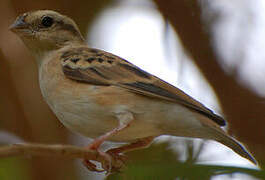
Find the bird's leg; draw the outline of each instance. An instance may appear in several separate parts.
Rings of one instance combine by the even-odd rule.
[[[108,139],[110,137],[116,134],[122,130],[129,126],[129,124],[123,124],[119,126],[120,127],[114,128],[114,129],[99,137],[93,140],[94,141],[85,148],[87,148],[91,150],[98,150],[98,149],[102,143]]]
[[[118,154],[127,152],[132,151],[138,149],[144,148],[150,145],[154,138],[153,136],[149,136],[149,137],[138,139],[138,140],[134,142],[117,148],[113,148],[107,151],[107,153],[112,154]]]
[[[127,159],[127,157],[126,156],[121,153],[123,153],[131,151],[138,149],[144,148],[150,145],[154,138],[153,136],[149,136],[149,137],[139,139],[136,141],[132,143],[116,148],[109,149],[106,153],[107,154],[110,156],[111,156],[112,160],[115,162],[115,166],[111,167],[112,169],[112,171],[119,171],[124,164]],[[103,164],[104,169],[108,169],[109,168],[108,165],[110,164]]]
[[[100,145],[106,140],[110,137],[116,134],[122,130],[129,126],[129,124],[123,124],[118,127],[95,139],[94,138],[93,142],[88,146],[84,148],[88,148],[90,150],[94,150],[98,151],[99,154],[104,157],[106,162],[108,162],[108,167],[107,171],[110,171],[111,169],[111,160],[112,158],[106,153],[99,150]],[[102,172],[106,170],[104,167],[104,170],[99,170],[96,166],[96,165],[91,162],[87,159],[84,159],[83,164],[91,171]]]
[[[103,135],[95,139],[87,148],[91,150],[96,150],[104,159],[105,160],[102,164],[103,169],[109,172],[112,170],[116,170],[120,169],[123,164],[121,161],[117,161],[120,159],[115,159],[111,154],[100,151],[99,148],[102,143],[109,138],[115,135],[124,129],[125,129],[129,126],[130,126],[131,121],[134,119],[132,113],[127,111],[120,111],[115,113],[116,116],[119,121],[119,126],[110,131]],[[88,169],[93,171],[102,172],[102,171],[97,169],[95,165],[88,160],[84,160],[84,164],[86,165]]]

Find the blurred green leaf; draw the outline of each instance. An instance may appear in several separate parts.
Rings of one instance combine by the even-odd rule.
[[[0,161],[0,179],[3,180],[28,180],[32,179],[30,175],[30,170],[29,165],[25,159],[19,158],[1,158]]]
[[[124,179],[128,180],[132,179],[143,180],[152,180],[159,179],[172,180],[177,178],[184,179],[189,179],[204,180],[211,179],[211,177],[216,176],[222,174],[227,174],[240,173],[247,174],[260,179],[265,179],[265,171],[261,170],[229,166],[213,165],[208,165],[189,163],[194,161],[180,162],[177,159],[177,154],[168,148],[168,143],[161,143],[159,144],[155,144],[148,148],[128,153],[129,160],[127,163],[125,168],[119,173],[113,174],[106,178],[109,180],[119,180]]]

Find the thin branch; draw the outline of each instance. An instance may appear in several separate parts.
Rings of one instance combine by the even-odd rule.
[[[104,158],[96,151],[89,150],[85,148],[68,145],[55,145],[35,144],[11,144],[13,145],[0,146],[0,158],[6,157],[19,156],[47,156],[60,157],[75,158],[79,158],[93,160],[101,162],[105,161],[104,160]]]
[[[13,145],[0,146],[0,158],[18,156],[26,156],[24,157],[33,156],[40,156],[57,157],[76,158],[85,159],[84,164],[88,169],[92,171],[101,172],[106,171],[107,173],[120,171],[119,170],[124,166],[124,161],[117,156],[114,158],[109,154],[104,153],[93,150],[89,150],[88,148],[80,147],[69,145],[56,145],[36,144],[11,144]],[[102,170],[101,169],[97,169],[95,164],[95,166],[91,162],[87,164],[89,160],[92,160],[100,162]]]

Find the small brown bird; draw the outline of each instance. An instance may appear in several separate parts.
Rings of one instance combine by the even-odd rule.
[[[39,10],[25,13],[19,16],[10,28],[14,32],[18,34],[35,58],[37,62],[39,70],[39,81],[42,94],[45,100],[61,122],[69,129],[88,137],[95,138],[88,148],[98,150],[99,146],[106,140],[125,142],[133,142],[133,143],[107,151],[106,155],[116,156],[123,152],[148,146],[156,136],[167,135],[198,138],[209,139],[217,141],[227,146],[243,157],[255,163],[255,159],[248,153],[246,149],[219,127],[225,125],[224,119],[214,113],[209,109],[177,88],[154,76],[123,59],[110,53],[100,50],[88,47],[77,26],[73,20],[56,12],[49,10]],[[86,161],[88,167],[93,170],[97,170],[91,162]]]

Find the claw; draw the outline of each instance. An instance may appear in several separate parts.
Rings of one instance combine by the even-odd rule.
[[[84,159],[83,161],[83,165],[89,170],[91,171],[100,173],[105,171],[105,169],[98,169],[96,165],[93,163],[89,161],[91,160]]]
[[[114,159],[116,160],[114,161],[122,161],[120,162],[125,163],[128,159],[129,158],[125,155],[121,153],[116,151],[115,147],[114,149],[111,149],[106,152],[108,154]]]
[[[107,154],[111,159],[111,165],[110,163],[111,167],[110,172],[119,172],[121,168],[125,165],[125,161],[127,160],[127,157],[124,155],[120,153],[118,153],[114,151],[113,152],[111,148],[110,150],[109,150],[104,154]],[[103,166],[106,166],[106,164],[103,164]]]
[[[108,175],[113,172],[119,172],[120,170],[124,165],[127,158],[126,156],[120,153],[113,151],[111,149],[106,152],[98,151],[99,155],[103,157],[104,160],[100,163],[102,163],[102,169],[98,169],[96,165],[89,160],[84,158],[83,163],[87,169],[91,171],[100,173],[106,171]]]
[[[102,152],[98,150],[101,144],[110,137],[116,134],[122,130],[128,127],[131,120],[131,119],[129,121],[125,121],[128,123],[122,123],[117,127],[103,135],[97,138],[87,147],[84,147],[90,150],[94,150],[98,151],[99,155],[100,155],[103,157],[102,166],[103,170],[101,170],[97,169],[96,165],[90,162],[90,160],[85,159],[83,162],[83,163],[89,170],[99,172],[107,171],[107,175],[108,174],[112,172],[121,168],[123,164],[123,162],[116,163],[115,160],[120,158],[116,155],[114,157],[113,153],[110,153]],[[130,113],[129,112],[129,117],[128,114],[123,114],[122,118],[123,118],[123,122],[125,120],[124,118],[128,118],[126,117],[132,118]]]
[[[88,169],[92,171],[101,172],[106,171],[108,176],[111,172],[119,172],[122,167],[124,166],[127,159],[128,158],[124,155],[122,153],[130,151],[137,149],[146,147],[151,143],[154,138],[152,136],[140,139],[137,141],[133,143],[123,146],[116,148],[111,149],[106,152],[99,151],[98,148],[105,138],[109,136],[109,134],[115,133],[115,130],[117,131],[117,129],[112,130],[114,131],[112,131],[108,134],[102,136],[97,139],[87,147],[85,147],[91,150],[96,150],[101,157],[103,157],[103,161],[102,159],[101,162],[103,170],[99,170],[96,166],[96,165],[92,163],[88,160],[84,160],[84,164]]]
[[[104,161],[102,163],[102,167],[107,173],[108,175],[112,170],[112,157],[108,154],[104,152],[100,151],[98,152],[103,158],[104,156]]]

